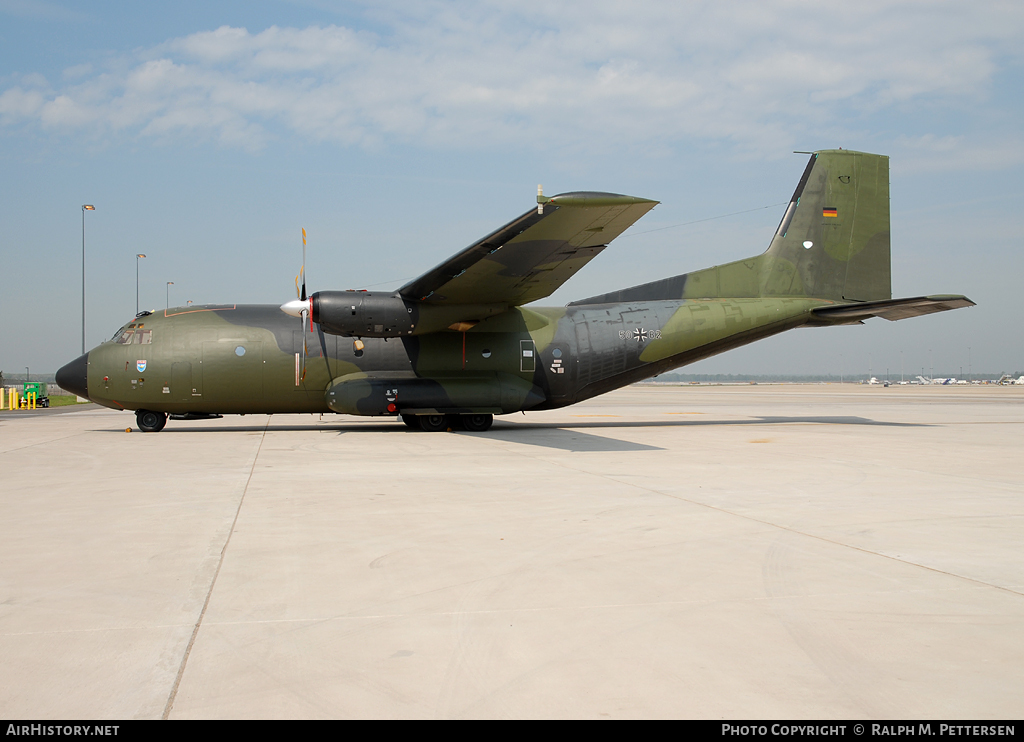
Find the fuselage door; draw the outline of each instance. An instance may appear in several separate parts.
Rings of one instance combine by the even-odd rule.
[[[536,367],[536,351],[534,342],[531,338],[530,340],[520,340],[521,372],[534,372]]]
[[[559,399],[567,397],[571,394],[574,385],[576,365],[575,359],[570,354],[568,344],[560,343],[553,343],[539,353],[545,380],[547,385],[546,392],[549,399]]]
[[[170,397],[169,401],[176,402],[188,402],[192,401],[193,389],[193,371],[192,362],[172,362],[172,368],[170,389]],[[201,394],[201,386],[199,392]],[[201,377],[199,383],[201,384]]]

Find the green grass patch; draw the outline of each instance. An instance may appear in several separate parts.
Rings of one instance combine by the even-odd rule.
[[[83,402],[79,402],[77,396],[63,395],[57,396],[49,396],[49,403],[51,407],[64,406],[79,404],[85,404],[90,403],[87,401]]]

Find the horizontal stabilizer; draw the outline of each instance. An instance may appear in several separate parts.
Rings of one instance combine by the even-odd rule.
[[[865,302],[844,305],[819,307],[812,310],[813,315],[830,323],[847,323],[874,317],[879,317],[892,321],[970,306],[975,306],[974,302],[962,295],[937,295],[923,297]]]

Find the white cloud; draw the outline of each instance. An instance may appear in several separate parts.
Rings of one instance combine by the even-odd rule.
[[[93,128],[100,132],[163,137],[203,135],[233,146],[258,150],[285,129],[315,141],[370,145],[398,141],[456,148],[544,142],[568,147],[622,144],[654,148],[688,137],[732,140],[742,148],[775,150],[823,130],[845,130],[866,114],[923,99],[968,107],[983,98],[1001,64],[1020,55],[1015,44],[1024,25],[1024,7],[1010,2],[970,6],[952,2],[876,1],[830,4],[797,0],[771,2],[630,4],[603,1],[583,4],[520,3],[512,10],[503,3],[417,3],[370,10],[386,35],[343,27],[269,28],[256,33],[229,27],[196,33],[116,61],[116,68],[95,74],[82,65],[66,76],[80,82],[42,93],[15,86],[0,94],[3,121],[34,120],[54,130]]]
[[[13,87],[0,94],[0,120],[8,121],[23,118],[37,117],[46,100],[41,92],[34,90],[25,90],[20,87]]]
[[[84,77],[92,73],[94,69],[92,63],[82,63],[84,64],[75,65],[64,70],[63,69],[62,76],[66,79],[76,79]]]

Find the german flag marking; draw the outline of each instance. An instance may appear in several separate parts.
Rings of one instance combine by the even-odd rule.
[[[824,207],[822,213],[822,217],[838,217],[838,213],[837,208],[831,207]]]

